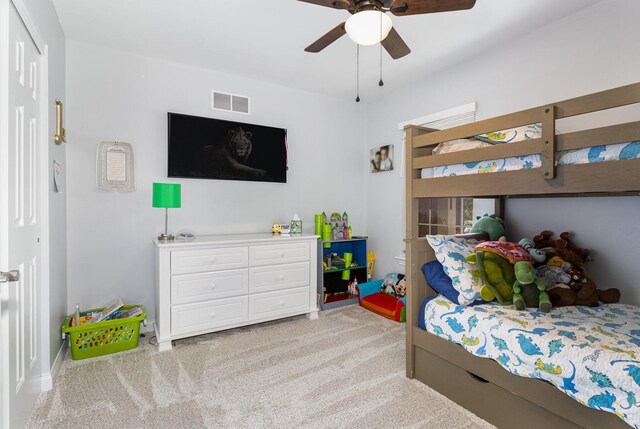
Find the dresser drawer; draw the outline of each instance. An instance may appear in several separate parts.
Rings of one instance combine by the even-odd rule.
[[[181,335],[198,332],[245,322],[248,320],[248,296],[239,296],[241,297],[228,298],[202,303],[187,304],[172,306],[171,311],[171,335]]]
[[[181,304],[198,301],[204,301],[241,295],[248,293],[249,276],[247,268],[246,269],[234,270],[197,274],[192,274],[176,275],[171,277],[171,305]]]
[[[309,287],[299,288],[281,291],[260,293],[249,297],[249,314],[250,320],[257,320],[282,316],[291,315],[308,311],[309,307]]]
[[[171,274],[179,274],[194,273],[208,271],[244,268],[248,266],[248,247],[236,247],[234,248],[195,250],[189,250],[173,251],[171,254]]]
[[[285,263],[300,262],[304,262],[309,260],[309,253],[310,251],[308,242],[273,245],[255,246],[250,247],[249,253],[251,266],[261,266]]]
[[[306,286],[309,284],[309,262],[302,263],[270,266],[254,268],[250,268],[249,273],[249,290],[251,293],[272,291],[276,290],[287,289],[295,287]]]

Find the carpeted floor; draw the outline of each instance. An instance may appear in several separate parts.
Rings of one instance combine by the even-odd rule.
[[[320,313],[319,320],[311,321],[300,317],[178,341],[172,351],[159,353],[143,339],[138,350],[82,361],[65,360],[53,390],[41,395],[28,423],[27,428],[173,428],[314,428],[337,427],[364,428],[406,427],[417,428],[493,428],[489,424],[419,382],[405,378],[404,326],[377,316],[357,306]]]

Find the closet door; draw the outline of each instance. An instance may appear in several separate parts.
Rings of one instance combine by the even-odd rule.
[[[0,122],[0,429],[23,427],[40,390],[40,354],[38,349],[40,320],[41,316],[38,310],[42,298],[41,259],[40,242],[42,218],[39,204],[41,191],[39,162],[42,148],[39,124],[44,120],[41,102],[40,76],[42,57],[17,11],[11,2],[5,2],[0,9],[0,29],[3,33],[1,38],[4,58],[0,62],[3,69],[0,73],[0,80],[5,81],[6,95],[0,94],[0,113],[9,118]]]

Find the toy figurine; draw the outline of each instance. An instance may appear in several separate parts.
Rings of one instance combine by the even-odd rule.
[[[298,234],[302,233],[302,222],[300,218],[296,212],[293,217],[291,221],[290,230],[291,234]]]
[[[367,257],[367,281],[371,281],[371,280],[373,276],[375,257],[375,253],[373,252],[368,252]]]

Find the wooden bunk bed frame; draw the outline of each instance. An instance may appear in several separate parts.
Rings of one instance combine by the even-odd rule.
[[[426,262],[436,259],[425,238],[418,235],[418,203],[420,198],[496,197],[496,214],[503,214],[502,198],[512,196],[551,196],[640,195],[640,159],[622,160],[590,164],[555,166],[556,151],[561,151],[640,140],[640,121],[564,134],[555,134],[555,120],[640,103],[640,83],[626,86],[440,131],[414,126],[406,126],[407,252],[407,276],[409,284],[407,300],[406,373],[408,378],[416,378],[483,418],[501,428],[630,428],[625,422],[612,413],[591,409],[574,400],[547,382],[512,375],[493,360],[474,356],[460,346],[429,333],[418,326],[418,312],[424,297],[436,294],[427,284],[420,268]],[[541,153],[542,168],[485,174],[421,179],[421,168],[511,157]],[[542,138],[433,156],[430,152],[438,143],[536,123],[542,123]]]

